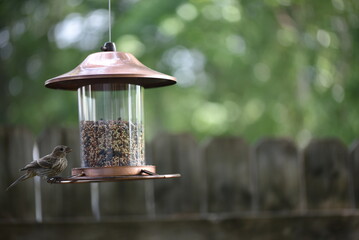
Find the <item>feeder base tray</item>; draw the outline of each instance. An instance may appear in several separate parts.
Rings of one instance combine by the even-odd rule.
[[[149,165],[144,166],[129,166],[109,167],[87,168],[76,168],[72,169],[72,176],[66,178],[56,177],[48,179],[48,183],[63,184],[81,183],[102,182],[113,182],[135,180],[161,179],[173,178],[177,178],[182,176],[179,174],[163,174],[165,175],[155,173],[155,166]]]

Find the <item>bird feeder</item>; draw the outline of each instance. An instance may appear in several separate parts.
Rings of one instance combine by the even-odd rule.
[[[130,53],[117,52],[114,43],[108,42],[102,47],[103,51],[91,54],[78,66],[72,71],[46,81],[45,86],[49,88],[77,91],[78,95],[80,135],[82,166],[78,168],[73,168],[71,177],[64,179],[59,179],[57,183],[71,183],[131,180],[180,177],[179,173],[162,175],[156,173],[156,167],[152,165],[146,165],[145,152],[143,95],[144,89],[171,85],[177,83],[174,77],[157,72],[145,66]]]

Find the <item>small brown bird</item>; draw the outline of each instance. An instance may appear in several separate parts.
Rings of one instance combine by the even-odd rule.
[[[72,149],[64,145],[60,145],[55,147],[52,153],[45,156],[37,160],[35,160],[25,166],[24,168],[20,169],[20,171],[28,171],[20,177],[7,188],[6,191],[8,190],[20,182],[32,177],[36,176],[40,176],[45,178],[50,179],[56,176],[60,173],[67,167],[67,163],[66,154],[72,151]]]

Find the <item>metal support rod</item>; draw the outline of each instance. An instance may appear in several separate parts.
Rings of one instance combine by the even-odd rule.
[[[111,36],[111,0],[108,0],[108,19],[109,35],[109,42],[110,42],[112,41]]]
[[[34,179],[35,198],[35,216],[36,222],[42,223],[41,222],[43,221],[42,212],[42,205],[41,190],[41,186],[40,177],[36,176]],[[38,145],[35,143],[33,147],[33,160],[37,160],[40,158],[39,153]]]

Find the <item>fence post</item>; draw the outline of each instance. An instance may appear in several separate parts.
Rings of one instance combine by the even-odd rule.
[[[257,186],[255,195],[258,206],[257,205],[258,210],[298,210],[299,206],[300,193],[299,170],[299,162],[298,151],[294,143],[288,139],[272,139],[271,138],[260,140],[254,148],[254,165]]]
[[[338,209],[350,207],[349,188],[348,150],[346,146],[338,139],[327,138],[329,139],[317,139],[311,141],[304,151],[304,171],[306,187],[306,197],[308,209]]]
[[[249,146],[245,141],[239,138],[230,137],[226,138],[215,138],[205,145],[203,152],[203,168],[206,181],[206,185],[208,212],[228,212],[249,211],[251,207],[251,191],[249,153]]]

